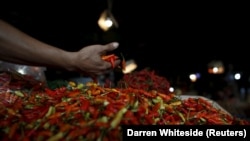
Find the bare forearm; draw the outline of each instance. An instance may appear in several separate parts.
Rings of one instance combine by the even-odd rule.
[[[64,68],[70,67],[70,60],[71,53],[49,45],[39,41],[31,37],[1,20],[0,21],[0,59],[11,62],[29,65],[49,66],[53,67]]]
[[[84,47],[76,52],[68,52],[64,50],[57,48],[42,42],[22,32],[4,21],[0,20],[0,60],[3,60],[15,63],[37,66],[53,67],[56,68],[65,69],[69,71],[76,71],[93,77],[97,75],[103,74],[109,71],[112,67],[110,63],[102,59],[101,56],[102,55],[117,48],[119,44],[115,42],[104,45],[92,45]],[[120,61],[119,59],[115,61],[115,66],[119,66]]]

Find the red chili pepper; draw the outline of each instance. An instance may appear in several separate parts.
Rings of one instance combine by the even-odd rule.
[[[89,108],[88,109],[92,117],[95,119],[98,117],[99,111],[98,109],[93,106],[89,106]]]
[[[81,110],[86,111],[90,105],[90,102],[88,100],[80,99],[81,103],[80,104],[80,108]]]
[[[47,93],[49,96],[53,96],[57,93],[56,92],[48,88],[45,88],[46,95]]]
[[[159,102],[160,103],[156,103],[152,108],[153,113],[154,112],[158,112],[159,108],[160,110],[161,103]]]
[[[122,58],[121,67],[124,72],[126,69],[126,65],[125,56],[124,58],[123,54],[121,54]]]
[[[157,93],[161,98],[163,98],[164,101],[168,101],[171,100],[171,99],[173,96],[169,94]]]
[[[71,97],[73,97],[71,98],[78,96],[80,94],[80,90],[78,89],[74,90],[73,90],[66,96]]]
[[[154,123],[154,119],[153,116],[146,115],[145,114],[144,119],[146,123],[146,124],[150,124]]]
[[[113,68],[115,68],[115,60],[116,59],[112,58],[110,60],[112,67]]]
[[[107,55],[100,57],[104,60],[109,60],[111,58],[115,58],[116,60],[117,56],[114,54],[109,54],[111,55]]]
[[[112,68],[115,68],[115,60],[119,58],[119,57],[114,54],[109,54],[111,55],[102,56],[101,58],[106,61],[110,62],[112,66]]]
[[[14,123],[10,128],[10,130],[8,136],[10,138],[12,138],[15,133],[16,132],[19,125],[18,123]]]

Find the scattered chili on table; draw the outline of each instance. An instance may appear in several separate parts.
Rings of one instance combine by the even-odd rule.
[[[146,91],[142,89],[132,88],[104,88],[92,82],[80,85],[71,85],[55,89],[49,89],[30,91],[23,89],[19,91],[24,95],[16,95],[11,91],[1,91],[1,97],[7,94],[15,95],[15,102],[9,103],[7,98],[0,99],[0,136],[2,140],[77,140],[108,140],[121,141],[121,130],[120,125],[124,124],[145,125],[150,125],[154,124],[159,125],[229,125],[238,124],[243,125],[250,124],[250,122],[236,118],[226,112],[216,108],[210,103],[203,99],[195,98],[190,98],[186,100],[181,100],[172,93],[165,95],[154,90],[150,91]]]

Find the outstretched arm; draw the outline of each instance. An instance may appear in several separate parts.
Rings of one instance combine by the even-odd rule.
[[[111,69],[111,64],[101,59],[101,55],[106,53],[106,52],[114,50],[118,47],[118,43],[114,42],[106,45],[93,45],[85,47],[77,52],[69,52],[47,44],[36,39],[26,34],[4,21],[0,19],[0,60],[8,61],[14,63],[29,65],[33,65],[51,67],[65,69],[69,71],[78,71],[82,73],[85,73],[92,76],[97,75],[103,74],[107,70]],[[121,62],[118,60],[114,63],[117,65]]]

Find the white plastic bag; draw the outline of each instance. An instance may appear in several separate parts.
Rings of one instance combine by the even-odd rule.
[[[44,72],[46,69],[45,67],[31,66],[16,64],[3,61],[0,61],[0,71],[6,71],[15,72],[19,73],[23,75],[27,75],[31,76],[36,80],[43,82],[46,82],[46,77]]]

